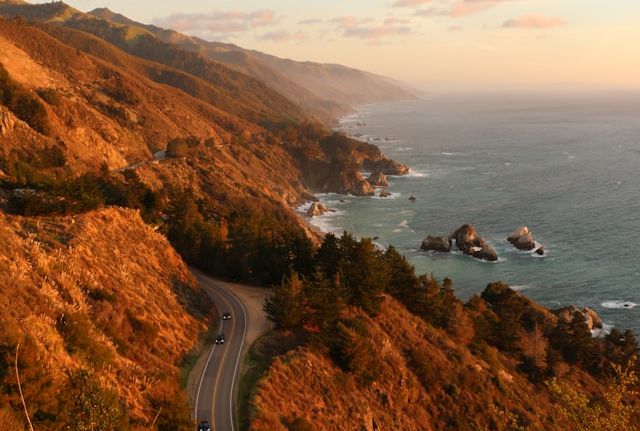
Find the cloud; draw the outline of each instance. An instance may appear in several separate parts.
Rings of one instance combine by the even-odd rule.
[[[431,3],[435,0],[397,0],[393,5],[393,7],[415,7],[423,5],[424,4]]]
[[[438,16],[446,16],[454,18],[458,18],[477,13],[483,12],[500,4],[518,0],[452,0],[454,1],[442,2],[424,9],[416,9],[415,14],[417,16],[425,17]],[[418,5],[428,3],[426,2],[420,2]],[[414,0],[406,0],[410,2]]]
[[[447,29],[450,31],[455,32],[462,31],[463,29],[463,27],[459,26],[451,26]]]
[[[391,17],[387,17],[384,22],[385,25],[404,24],[410,24],[411,20],[407,18]]]
[[[485,11],[498,5],[512,0],[462,0],[453,4],[451,8],[451,17],[460,17]]]
[[[505,21],[502,26],[504,28],[517,28],[540,29],[547,29],[566,25],[567,21],[561,18],[544,16],[545,15],[539,15],[531,14]]]
[[[331,22],[337,25],[338,29],[342,30],[344,37],[353,38],[358,38],[366,41],[370,44],[383,44],[386,38],[401,35],[410,34],[412,31],[410,27],[404,23],[405,20],[397,18],[388,18],[380,24],[376,24],[372,18],[360,18],[351,16],[341,17],[332,19]]]
[[[259,40],[275,42],[280,43],[292,42],[299,41],[297,42],[303,41],[307,39],[306,35],[300,31],[293,33],[283,30],[274,31],[265,33],[259,37]]]
[[[189,34],[196,35],[206,38],[225,38],[231,35],[248,31],[260,27],[264,27],[274,25],[278,23],[279,19],[272,10],[265,9],[247,12],[243,11],[214,11],[210,13],[175,13],[166,17],[153,19],[153,24]]]

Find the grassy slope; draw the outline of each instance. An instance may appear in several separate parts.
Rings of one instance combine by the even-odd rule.
[[[377,347],[376,361],[383,367],[380,377],[368,387],[359,385],[351,374],[343,372],[328,356],[308,347],[302,347],[277,358],[259,384],[252,405],[251,431],[284,430],[297,418],[304,418],[317,430],[391,429],[414,430],[438,430],[513,429],[499,419],[509,413],[517,415],[531,430],[568,429],[553,416],[550,394],[543,385],[534,385],[518,372],[513,361],[492,349],[482,356],[473,354],[468,348],[411,314],[395,300],[386,298],[381,312],[374,320],[362,315],[368,322],[369,336]],[[576,385],[592,389],[599,386],[591,377],[577,369],[573,369],[562,378]]]
[[[196,345],[199,333],[206,328],[207,297],[202,293],[184,264],[165,239],[143,223],[137,213],[131,210],[107,209],[71,218],[48,218],[30,219],[0,215],[0,321],[2,343],[13,345],[22,336],[24,357],[37,357],[38,361],[22,363],[26,397],[33,415],[40,411],[57,411],[51,396],[64,389],[68,370],[91,369],[105,388],[113,388],[128,407],[130,416],[136,423],[148,423],[153,417],[152,400],[179,391],[179,364],[183,356]],[[87,325],[87,339],[74,346],[64,339],[57,321],[64,315],[73,315]],[[2,401],[18,407],[13,376],[8,374],[0,382],[13,389],[0,395]],[[35,428],[55,429],[45,421]]]

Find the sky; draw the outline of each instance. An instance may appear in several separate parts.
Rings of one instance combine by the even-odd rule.
[[[440,92],[481,90],[600,89],[640,89],[640,0],[253,0],[216,1],[178,0],[133,1],[129,0],[66,0],[69,4],[85,12],[103,6],[141,22],[154,24],[211,40],[224,41],[291,59],[343,64],[395,78],[425,91]]]

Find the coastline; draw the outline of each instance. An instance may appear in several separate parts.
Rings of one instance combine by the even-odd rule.
[[[566,241],[553,226],[554,218],[544,215],[527,214],[522,211],[506,212],[501,218],[488,221],[465,215],[468,211],[455,218],[433,218],[434,206],[440,204],[442,198],[433,187],[455,179],[461,188],[453,188],[447,193],[457,199],[458,193],[478,189],[473,181],[486,173],[489,181],[500,179],[486,167],[471,165],[478,149],[460,142],[453,142],[451,149],[423,132],[417,137],[429,136],[426,141],[416,140],[413,135],[404,133],[405,117],[421,107],[411,104],[367,104],[340,118],[340,130],[358,140],[378,145],[387,156],[409,165],[411,173],[402,177],[390,177],[388,190],[398,195],[382,199],[377,196],[364,197],[334,194],[313,194],[316,199],[336,211],[309,218],[305,213],[311,200],[293,209],[316,234],[334,233],[339,235],[346,230],[355,236],[372,238],[383,247],[393,245],[415,265],[419,273],[433,273],[437,278],[450,277],[456,282],[456,291],[463,298],[468,298],[477,293],[490,281],[503,280],[546,308],[555,309],[571,304],[594,309],[602,316],[607,333],[612,327],[638,330],[638,324],[633,321],[633,310],[640,309],[640,298],[624,289],[611,289],[601,283],[598,267],[581,260],[581,255],[567,250]],[[458,253],[440,255],[419,251],[420,241],[428,234],[445,233],[465,222],[472,222],[496,249],[500,258],[498,262],[483,262]],[[544,258],[514,249],[504,238],[521,224],[533,225],[548,253]],[[507,172],[519,169],[519,159],[508,159],[502,154],[490,162]],[[498,205],[505,196],[502,186],[496,190],[497,202],[490,197],[486,205]],[[411,190],[420,189],[417,204],[410,205],[406,200]],[[574,158],[563,154],[564,164],[574,163]],[[520,187],[520,184],[508,184],[507,187]]]

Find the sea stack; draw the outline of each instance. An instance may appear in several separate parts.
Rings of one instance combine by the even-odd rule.
[[[312,217],[320,216],[324,214],[330,210],[322,203],[318,202],[313,202],[312,204],[307,211],[307,216]]]
[[[533,251],[539,255],[544,255],[544,247],[540,245],[536,242],[532,233],[527,226],[522,226],[514,231],[507,239],[513,246],[520,250],[525,251]]]
[[[422,243],[421,248],[423,250],[430,251],[434,251],[447,253],[451,251],[451,247],[452,243],[450,238],[446,236],[433,236],[429,235]]]
[[[387,187],[389,184],[386,176],[383,172],[377,171],[371,174],[367,179],[368,182],[374,186],[379,187]]]
[[[459,250],[466,254],[482,260],[493,261],[498,261],[498,256],[494,249],[483,239],[479,237],[475,228],[469,224],[465,224],[455,231],[450,237],[454,240]]]
[[[498,256],[495,250],[483,239],[479,237],[475,228],[469,224],[465,224],[448,236],[428,236],[423,241],[421,247],[422,250],[441,252],[445,253],[450,252],[454,242],[458,249],[465,254],[481,260],[494,261],[498,261]]]

